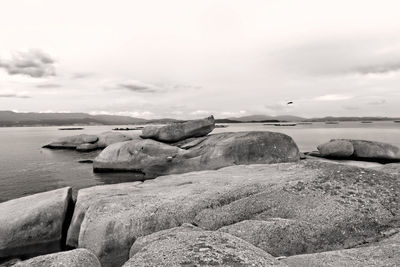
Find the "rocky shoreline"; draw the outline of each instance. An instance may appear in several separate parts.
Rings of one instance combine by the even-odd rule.
[[[214,128],[213,118],[207,118],[199,122],[183,123],[162,128],[152,128],[141,138],[119,141],[107,146],[94,161],[94,168],[107,168],[111,170],[139,171],[158,178],[145,181],[96,186],[79,190],[76,202],[72,202],[71,191],[68,187],[0,203],[0,259],[10,266],[52,266],[57,263],[67,266],[400,266],[400,163],[370,165],[366,168],[336,162],[330,159],[354,159],[355,150],[361,158],[389,159],[395,162],[399,158],[395,147],[385,144],[367,142],[368,148],[353,145],[358,142],[344,141],[319,147],[320,157],[307,156],[302,161],[296,144],[286,135],[268,132],[256,132],[209,134]],[[377,157],[376,146],[380,149]]]

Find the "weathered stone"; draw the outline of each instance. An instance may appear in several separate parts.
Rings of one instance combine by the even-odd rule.
[[[282,260],[285,263],[290,267],[318,267],[322,266],[331,267],[336,267],[340,266],[347,267],[372,267],[389,266],[393,267],[400,266],[400,244],[390,244],[388,245],[382,245],[367,247],[363,247],[344,250],[333,251],[311,254],[292,256]]]
[[[102,149],[112,144],[120,142],[128,141],[133,139],[134,137],[129,136],[121,133],[108,131],[110,132],[104,132],[98,135],[98,142],[96,143],[98,147]],[[138,135],[137,137],[134,138],[138,138]]]
[[[354,150],[354,156],[358,158],[372,159],[391,160],[396,160],[400,161],[400,149],[396,146],[386,143],[378,142],[374,141],[356,140],[348,140],[353,144]]]
[[[62,237],[63,225],[69,204],[72,200],[70,187],[69,187],[32,195],[0,203],[0,258],[19,256],[28,256],[54,252],[60,250]]]
[[[307,222],[289,219],[273,218],[272,219],[262,220],[247,220],[220,228],[219,230],[236,236],[260,248],[274,256],[286,256],[318,251],[339,247],[343,244],[335,244],[333,241],[326,245],[323,240],[329,230],[326,228],[320,229],[320,227]]]
[[[400,182],[398,177],[374,170],[308,160],[295,163],[232,166],[215,171],[210,171],[164,176],[141,183],[131,183],[99,186],[80,190],[69,233],[69,239],[79,247],[87,248],[98,256],[103,266],[119,266],[128,260],[130,248],[137,238],[162,230],[179,226],[185,223],[192,223],[204,229],[213,230],[245,220],[269,220],[273,218],[283,218],[307,223],[319,230],[321,246],[342,248],[353,247],[365,241],[382,238],[382,232],[396,227],[400,210],[399,200]],[[295,239],[297,233],[295,229],[287,232]],[[292,247],[293,251],[303,250]]]
[[[154,242],[166,239],[178,233],[184,232],[201,231],[202,231],[202,229],[194,226],[192,224],[184,223],[182,226],[156,232],[149,235],[143,236],[138,238],[133,244],[130,250],[129,257],[130,258],[132,257],[142,249],[146,247],[148,245]]]
[[[354,151],[354,150],[353,146],[351,142],[346,140],[331,140],[330,142],[323,144],[322,144],[317,147],[319,152],[321,156],[326,157],[341,157],[339,158],[345,157],[349,157],[353,155]]]
[[[389,163],[391,164],[386,164],[378,166],[377,166],[374,168],[380,171],[395,175],[400,175],[400,163]]]
[[[272,132],[238,132],[236,133],[225,133],[210,135],[203,141],[186,150],[173,146],[152,140],[147,139],[143,140],[136,140],[115,144],[106,148],[94,161],[94,171],[138,171],[143,173],[148,177],[153,177],[161,175],[220,168],[233,165],[248,164],[257,164],[299,161],[299,150],[293,139],[284,134]]]
[[[56,253],[40,256],[24,261],[16,263],[14,266],[17,267],[54,267],[58,266],[73,267],[101,267],[100,263],[95,255],[89,251],[85,249],[76,249],[69,251]]]
[[[189,138],[194,137],[199,137],[204,136],[211,132],[215,127],[214,116],[209,117],[204,119],[196,120],[191,120],[186,122],[174,123],[163,126],[146,126],[142,131],[141,138],[150,138],[158,141],[165,142],[175,142]]]
[[[127,262],[123,265],[124,267],[143,266],[224,266],[261,266],[265,267],[270,266],[286,266],[264,251],[250,244],[243,240],[223,232],[201,231],[185,231],[176,231],[168,233],[164,238],[155,240],[140,250]]]
[[[44,146],[44,148],[59,149],[74,149],[78,146],[82,144],[89,143],[95,143],[98,141],[98,137],[95,135],[82,134],[78,135],[65,137],[60,138],[55,141],[50,143],[50,144]]]

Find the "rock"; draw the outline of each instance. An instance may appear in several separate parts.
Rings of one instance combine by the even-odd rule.
[[[388,245],[382,245],[367,247],[363,247],[344,250],[333,251],[311,254],[293,256],[282,260],[286,264],[291,267],[321,267],[319,266],[335,267],[339,266],[358,267],[396,266],[400,266],[400,244],[390,244]]]
[[[175,227],[170,229],[165,230],[156,232],[149,235],[143,236],[138,238],[133,244],[130,250],[129,257],[130,258],[132,257],[141,250],[150,244],[154,242],[167,239],[176,234],[179,233],[183,232],[202,231],[202,229],[194,226],[191,224],[185,223],[179,227]]]
[[[170,142],[175,142],[189,138],[194,137],[199,137],[204,136],[211,132],[215,127],[214,116],[209,117],[204,119],[196,120],[191,120],[186,122],[174,123],[163,126],[147,126],[143,128],[141,136],[143,138],[150,138],[158,141],[172,143]]]
[[[297,146],[291,138],[285,134],[272,132],[238,132],[236,133],[224,133],[211,135],[201,142],[187,150],[152,140],[147,139],[143,140],[137,140],[115,144],[106,148],[95,158],[93,167],[95,171],[136,171],[141,172],[150,178],[161,175],[222,168],[227,166],[245,164],[257,164],[299,161],[299,151]]]
[[[24,261],[16,263],[13,267],[53,267],[57,266],[80,267],[101,267],[100,263],[95,255],[89,251],[85,249],[76,249],[69,251],[56,253],[40,256]]]
[[[115,143],[122,142],[134,139],[134,138],[124,134],[118,132],[114,132],[108,131],[110,132],[105,132],[98,135],[98,139],[97,146],[102,149],[110,145]],[[134,137],[137,138],[139,137]]]
[[[163,238],[158,238],[140,250],[127,262],[123,265],[124,267],[143,266],[261,266],[286,266],[264,251],[250,244],[243,240],[223,232],[203,231],[177,231],[166,233]]]
[[[326,229],[319,229],[318,226],[311,224],[307,222],[289,219],[274,218],[263,221],[264,220],[246,220],[227,226],[220,228],[219,230],[236,236],[262,249],[275,257],[284,255],[287,256],[322,250],[330,249],[338,246],[338,244],[329,244],[331,247],[325,245],[322,241],[324,237],[319,234],[320,232],[326,233]]]
[[[202,142],[208,138],[206,137],[198,137],[196,138],[190,138],[174,143],[173,143],[170,145],[176,146],[183,149],[189,149],[194,147],[198,145]]]
[[[85,144],[81,144],[76,147],[76,150],[82,152],[84,152],[96,150],[98,149],[98,147],[97,143],[93,144],[89,143],[83,143]]]
[[[97,142],[99,138],[95,135],[81,134],[79,135],[71,136],[59,138],[59,139],[47,145],[43,146],[43,148],[60,149],[76,149],[76,147],[82,144],[89,143],[93,144]]]
[[[389,161],[393,160],[396,161],[400,161],[400,149],[396,146],[390,144],[379,142],[374,141],[354,140],[348,140],[353,144],[354,150],[354,157],[358,158],[367,159],[387,160]]]
[[[63,226],[69,205],[72,199],[70,186],[60,189],[32,195],[0,203],[0,258],[20,256],[30,256],[54,252],[60,250],[62,246],[61,242],[62,238]]]
[[[115,143],[122,142],[134,139],[139,139],[139,136],[130,137],[121,133],[115,132],[105,132],[98,135],[89,135],[85,134],[77,135],[73,136],[63,137],[47,145],[43,146],[43,148],[58,149],[75,149],[81,152],[86,152],[104,148],[110,145]]]
[[[191,223],[207,230],[214,230],[246,220],[270,220],[276,218],[298,221],[319,229],[316,244],[321,243],[316,249],[323,247],[341,249],[355,246],[369,240],[379,240],[382,236],[382,232],[396,227],[400,210],[399,200],[400,179],[396,176],[373,170],[316,161],[308,159],[295,163],[265,164],[232,166],[215,171],[205,171],[165,176],[142,182],[98,186],[80,190],[68,235],[68,244],[88,249],[97,255],[103,266],[120,266],[128,260],[130,248],[136,239],[155,232],[179,226],[185,223]],[[308,229],[301,225],[289,224],[291,230],[283,233],[286,240],[302,240],[296,229]],[[299,243],[300,248],[291,247],[291,251],[303,251],[302,242]]]
[[[330,142],[323,144],[322,144],[317,147],[319,152],[322,157],[338,157],[340,158],[353,156],[354,150],[353,146],[351,142],[346,140],[331,140]]]

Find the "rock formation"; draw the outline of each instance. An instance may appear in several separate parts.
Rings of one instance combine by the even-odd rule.
[[[384,232],[397,227],[400,209],[399,200],[400,180],[396,176],[373,170],[309,160],[296,163],[264,164],[233,166],[214,171],[205,171],[165,176],[143,182],[97,186],[79,191],[76,206],[67,239],[69,245],[89,249],[98,257],[103,266],[121,266],[128,260],[131,247],[138,239],[137,250],[144,246],[148,247],[142,237],[163,230],[179,226],[185,223],[192,223],[205,230],[227,232],[242,238],[275,256],[288,256],[301,253],[310,253],[354,247],[365,242],[373,242],[384,237]],[[132,262],[136,263],[143,259],[131,252],[134,256]],[[155,241],[160,243],[160,249],[164,247],[165,241]],[[287,248],[278,248],[279,244],[286,244]],[[143,251],[142,258],[150,255]],[[152,242],[152,237],[143,237]],[[255,227],[245,227],[249,223]]]
[[[318,148],[320,156],[325,157],[329,157],[346,158],[353,159],[374,161],[391,162],[396,162],[400,161],[400,148],[396,146],[389,144],[380,142],[372,141],[359,140],[345,139],[334,139],[327,143],[319,145]]]
[[[195,137],[199,137],[204,136],[211,132],[215,127],[214,116],[209,117],[204,119],[196,120],[192,120],[185,122],[174,123],[163,126],[146,126],[142,131],[141,138],[150,138],[159,141],[168,143],[177,142],[188,138]]]
[[[71,191],[71,187],[66,187],[60,189],[32,195],[0,203],[0,258],[19,256],[29,256],[36,255],[58,251],[62,248],[63,225],[66,217],[68,206],[72,200]]]
[[[170,174],[212,169],[216,169],[232,165],[274,163],[299,161],[299,151],[294,141],[288,136],[284,134],[272,132],[238,132],[236,133],[225,133],[210,135],[205,139],[203,137],[200,142],[191,141],[192,145],[188,149],[184,149],[149,139],[141,140],[136,140],[114,144],[103,150],[97,158],[95,158],[93,166],[95,171],[136,171],[144,173],[148,177],[154,177],[160,175]]]
[[[48,144],[42,147],[44,148],[57,149],[76,149],[77,151],[84,152],[91,151],[99,149],[103,149],[109,145],[115,143],[131,140],[133,139],[132,137],[125,135],[121,133],[114,132],[108,131],[110,132],[105,132],[98,135],[92,135],[82,134],[73,136],[63,137]]]

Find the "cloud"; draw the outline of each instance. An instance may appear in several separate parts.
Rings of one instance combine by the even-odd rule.
[[[319,96],[314,98],[313,100],[318,101],[336,101],[347,100],[353,98],[353,96],[347,95],[332,94],[328,94],[328,95]]]
[[[35,87],[39,88],[56,88],[63,87],[59,84],[54,84],[48,83],[50,84],[40,84]]]
[[[86,72],[79,72],[72,74],[71,78],[74,79],[83,79],[94,75],[94,73]]]
[[[25,93],[20,93],[9,91],[0,91],[0,98],[31,98],[30,96]]]
[[[397,63],[390,63],[373,65],[360,67],[355,70],[357,72],[361,74],[382,74],[391,72],[398,71],[400,70],[400,62],[395,62]]]
[[[47,54],[40,50],[33,50],[35,49],[24,52],[18,52],[14,54],[8,59],[0,59],[0,67],[6,70],[8,74],[13,75],[18,75],[16,74],[31,76],[29,77],[38,78],[52,76],[56,76],[54,64],[56,61]]]
[[[377,99],[379,100],[374,100],[367,103],[369,105],[381,105],[386,104],[387,101],[384,99]]]
[[[116,90],[127,90],[132,92],[141,93],[153,93],[157,92],[162,91],[162,88],[155,85],[146,83],[139,81],[134,80],[130,80],[130,81],[121,82],[114,85],[109,86],[107,85],[103,88],[107,89]]]

